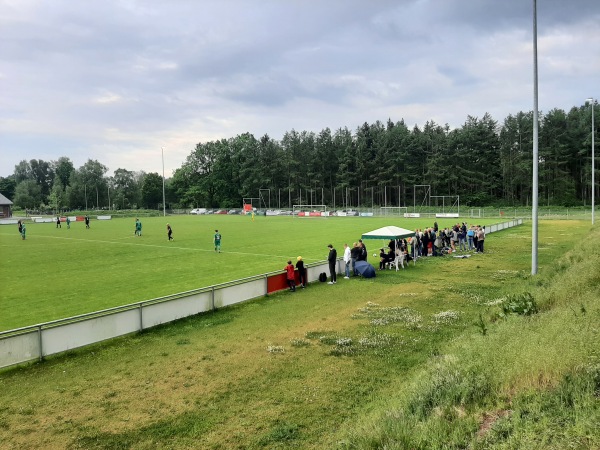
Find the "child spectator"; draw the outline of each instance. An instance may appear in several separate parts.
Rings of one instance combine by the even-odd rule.
[[[298,271],[299,277],[299,281],[302,288],[305,288],[306,284],[306,274],[305,270],[304,263],[301,256],[298,256],[297,259],[296,268]]]
[[[293,292],[295,291],[295,275],[294,271],[295,271],[294,267],[290,259],[287,263],[287,265],[284,270],[287,272],[287,281],[289,286],[289,290]]]

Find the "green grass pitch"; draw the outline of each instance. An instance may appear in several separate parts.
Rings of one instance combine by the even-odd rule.
[[[54,223],[27,224],[27,239],[22,241],[15,224],[0,226],[0,287],[0,330],[12,329],[164,296],[250,276],[283,269],[287,261],[301,255],[307,263],[324,260],[328,253],[327,245],[331,243],[336,247],[339,257],[343,256],[343,244],[358,240],[362,233],[387,225],[395,225],[410,229],[432,226],[434,219],[370,218],[356,217],[306,218],[257,216],[253,222],[249,216],[174,216],[143,219],[142,237],[133,236],[135,219],[92,220],[90,230],[81,222],[72,223],[69,230],[64,222],[59,230]],[[213,236],[216,228],[222,235],[222,253],[216,254],[213,247]],[[370,257],[384,241],[367,241]],[[167,241],[166,222],[172,225],[174,241]],[[439,219],[440,227],[451,226],[457,219]],[[476,219],[482,224],[498,221]]]

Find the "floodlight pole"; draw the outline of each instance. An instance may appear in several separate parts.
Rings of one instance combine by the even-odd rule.
[[[595,99],[593,98],[586,99],[591,102],[591,108],[592,112],[591,119],[591,129],[592,137],[591,135],[592,149],[592,193],[591,197],[592,207],[592,225],[594,225],[595,213],[595,143],[594,139],[595,135],[594,122],[594,113]]]
[[[531,274],[536,275],[538,271],[538,166],[539,162],[538,151],[538,76],[537,53],[537,1],[533,0],[533,55],[534,77],[534,86],[533,125],[533,159],[532,163],[533,167],[532,194],[532,263]]]
[[[163,216],[166,217],[166,212],[165,193],[165,185],[164,166],[164,149],[165,148],[161,147],[162,165],[163,181],[162,185],[163,203]]]

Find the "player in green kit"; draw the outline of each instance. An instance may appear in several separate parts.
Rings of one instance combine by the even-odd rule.
[[[221,234],[217,231],[219,230],[215,230],[214,241],[214,246],[215,252],[221,252]]]

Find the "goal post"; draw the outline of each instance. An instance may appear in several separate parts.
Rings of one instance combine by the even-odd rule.
[[[387,207],[380,207],[379,210],[379,215],[387,217],[387,216],[398,217],[404,217],[404,215],[408,213],[408,207],[393,207],[389,206],[389,207],[385,206]]]
[[[296,217],[329,217],[329,212],[326,205],[313,205],[299,204],[297,205],[293,205],[292,214]]]
[[[433,206],[437,209],[441,208],[443,213],[451,213],[460,214],[460,195],[431,195],[430,198],[434,204]],[[440,198],[441,200],[441,206],[440,203]]]
[[[257,208],[255,209],[260,209],[261,205],[260,204],[261,199],[257,197],[256,198],[248,197],[244,197],[242,201],[243,202],[242,207],[245,211],[248,209],[248,205],[251,209]]]
[[[469,217],[472,218],[480,218],[482,217],[480,208],[469,209]]]

